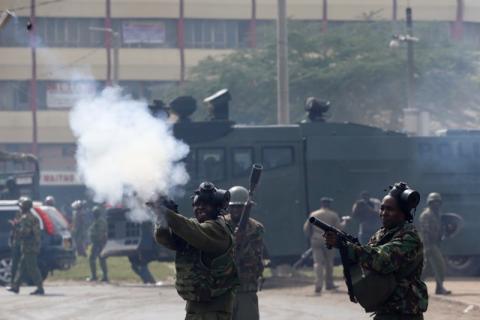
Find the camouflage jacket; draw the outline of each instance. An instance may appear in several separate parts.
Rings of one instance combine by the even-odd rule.
[[[23,214],[20,219],[19,224],[18,234],[20,242],[21,250],[23,254],[27,253],[27,254],[31,253],[38,254],[40,250],[41,239],[41,235],[40,224],[37,217],[30,213],[26,214]]]
[[[234,297],[234,291],[238,284],[238,277],[233,258],[233,234],[231,228],[223,221],[223,217],[213,220],[208,220],[204,222],[199,222],[194,218],[187,218],[167,209],[164,214],[168,224],[168,229],[157,223],[155,234],[156,241],[168,248],[176,251],[175,261],[176,273],[176,287],[178,292],[187,302],[186,309],[188,313],[214,312],[218,311],[230,313],[233,309]],[[212,297],[211,301],[206,301],[205,295]]]
[[[9,246],[13,248],[19,246],[20,244],[19,230],[20,226],[19,222],[21,217],[21,211],[18,211],[15,215],[13,220],[11,221],[12,227],[9,237]]]
[[[441,219],[440,215],[436,214],[427,207],[421,214],[419,218],[419,224],[421,235],[423,242],[426,247],[439,244],[441,240],[442,236],[442,228]]]
[[[252,291],[257,291],[258,285],[258,279],[262,276],[264,268],[263,261],[263,256],[264,244],[263,242],[264,228],[262,224],[253,218],[249,218],[246,230],[246,233],[241,242],[235,244],[235,253],[240,281],[240,288],[236,291],[241,291],[245,292]],[[236,226],[232,220],[230,215],[226,215],[225,219],[231,226],[234,231]]]
[[[382,228],[373,235],[368,244],[363,246],[347,243],[348,255],[354,261],[359,263],[365,268],[384,274],[392,273],[396,276],[397,282],[397,286],[392,294],[377,313],[398,314],[413,314],[417,315],[426,311],[428,306],[428,294],[426,285],[421,279],[423,264],[423,245],[417,232],[412,224],[407,223],[392,229],[388,229]],[[410,272],[412,264],[417,264],[414,269]]]
[[[108,228],[106,220],[102,218],[97,218],[99,219],[95,219],[91,225],[88,230],[89,238],[92,244],[101,245],[105,244],[107,240],[107,236]]]

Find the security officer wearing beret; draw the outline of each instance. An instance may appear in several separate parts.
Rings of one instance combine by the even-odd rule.
[[[334,253],[332,250],[328,250],[325,245],[324,232],[317,228],[313,228],[311,222],[310,224],[308,218],[304,225],[304,233],[309,238],[312,249],[312,253],[314,262],[315,280],[315,293],[321,294],[325,278],[325,286],[326,290],[333,290],[337,288],[334,283],[333,278],[333,267]],[[320,209],[317,210],[311,213],[309,217],[314,217],[323,221],[337,228],[340,228],[340,219],[338,214],[330,208],[333,201],[334,200],[325,196],[320,199]]]
[[[18,293],[22,282],[26,279],[31,279],[33,283],[37,288],[31,295],[43,295],[44,291],[42,282],[42,278],[37,263],[37,257],[40,251],[41,237],[40,223],[37,217],[33,215],[32,211],[33,205],[32,200],[26,197],[22,197],[19,201],[19,205],[21,210],[21,215],[19,223],[18,235],[21,251],[21,256],[19,264],[19,269],[15,277],[12,287],[8,290],[15,293]]]
[[[157,242],[175,251],[176,281],[175,285],[178,293],[186,302],[186,320],[231,320],[235,294],[234,292],[239,282],[234,260],[234,243],[233,232],[221,213],[227,206],[229,202],[229,192],[215,187],[212,183],[203,182],[195,192],[193,198],[193,204],[194,218],[187,218],[177,213],[177,206],[171,201],[160,199],[151,205],[158,216],[155,234]]]
[[[440,249],[440,242],[442,241],[443,233],[441,218],[441,211],[442,199],[439,193],[434,192],[429,194],[427,198],[427,203],[428,207],[421,213],[419,220],[420,224],[419,224],[425,252],[425,265],[433,270],[436,282],[436,289],[435,293],[439,295],[446,295],[451,294],[451,291],[445,289],[443,284],[445,276],[445,262]]]
[[[367,312],[374,312],[374,320],[421,320],[428,306],[428,294],[426,285],[421,279],[423,264],[423,244],[413,224],[413,213],[420,199],[420,195],[402,182],[395,184],[383,199],[381,206],[381,216],[383,227],[375,233],[367,244],[363,245],[347,242],[342,244],[334,232],[326,232],[326,244],[333,247],[344,246],[350,261],[358,264],[367,272],[375,272],[385,278],[390,277],[394,283],[391,292],[384,297],[379,298],[385,299]],[[379,292],[369,292],[373,296]]]
[[[235,302],[233,312],[233,320],[259,320],[259,312],[257,292],[259,285],[259,280],[263,273],[264,267],[263,260],[264,244],[263,242],[264,228],[262,224],[253,218],[249,218],[245,230],[236,232],[235,255],[236,265],[240,280],[240,286],[236,291]],[[229,214],[225,216],[226,221],[231,225],[234,231],[239,223],[246,203],[248,199],[248,190],[241,186],[235,186],[229,189],[231,196],[228,209]]]

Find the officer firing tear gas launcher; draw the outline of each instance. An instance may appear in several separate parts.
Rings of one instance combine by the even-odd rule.
[[[187,218],[179,214],[177,206],[174,202],[163,197],[154,202],[147,203],[157,215],[157,223],[155,229],[155,237],[157,242],[176,252],[175,260],[176,274],[176,281],[175,285],[178,293],[186,302],[187,320],[231,319],[234,300],[234,290],[239,282],[233,254],[234,250],[234,239],[233,230],[225,221],[221,213],[229,203],[230,195],[228,191],[216,188],[211,182],[202,182],[192,197],[192,204],[195,218]]]
[[[381,215],[383,227],[375,233],[366,245],[360,245],[357,239],[313,217],[309,220],[312,224],[325,231],[326,244],[329,248],[335,247],[340,250],[348,292],[352,302],[359,302],[367,312],[374,312],[376,320],[389,319],[406,319],[417,320],[422,319],[428,305],[428,295],[426,285],[421,279],[423,264],[423,245],[418,234],[413,225],[413,213],[420,200],[420,194],[404,183],[396,183],[383,199],[381,206]]]

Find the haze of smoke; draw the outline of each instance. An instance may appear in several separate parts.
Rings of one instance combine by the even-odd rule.
[[[148,219],[143,206],[144,201],[156,194],[172,195],[180,187],[186,184],[189,178],[183,163],[178,162],[188,154],[189,150],[188,146],[173,137],[170,125],[163,119],[154,118],[148,111],[146,102],[133,100],[130,96],[123,95],[119,87],[104,89],[98,96],[87,96],[76,103],[70,114],[70,125],[73,133],[77,140],[77,152],[76,156],[78,173],[86,186],[92,190],[96,201],[106,201],[111,204],[123,203],[132,208],[131,219],[141,221]]]

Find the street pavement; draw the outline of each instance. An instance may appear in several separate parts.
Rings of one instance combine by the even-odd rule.
[[[32,287],[22,288],[19,296],[0,289],[0,320],[6,320],[141,320],[170,320],[184,319],[184,303],[178,296],[172,286],[159,287],[127,284],[94,284],[78,282],[47,282],[45,287],[47,294],[43,297],[29,296],[29,292],[34,291]],[[326,292],[320,296],[313,294],[313,285],[303,286],[266,289],[259,294],[261,320],[352,320],[371,319],[369,315],[364,313],[360,306],[350,302],[343,287],[337,292]],[[433,298],[430,302],[429,310],[424,317],[428,320],[480,320],[480,310],[476,305],[470,308],[464,303],[441,299]],[[459,290],[463,287],[459,282],[458,295],[464,294],[467,290]],[[456,290],[452,284],[451,289]]]

